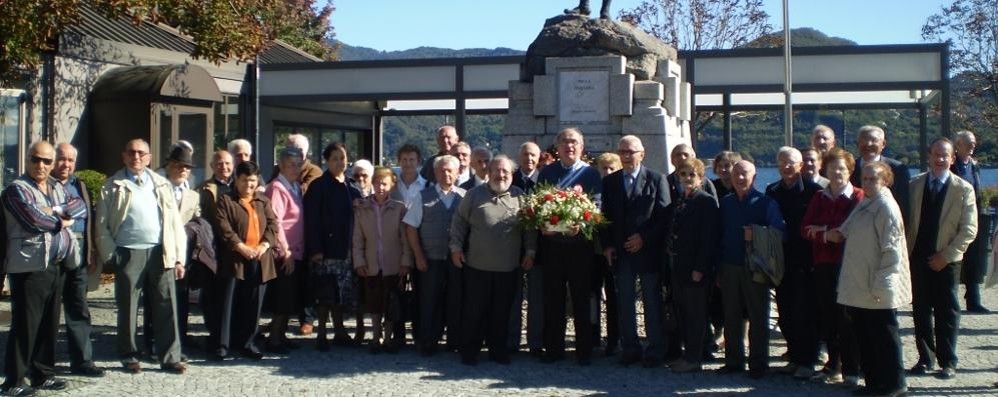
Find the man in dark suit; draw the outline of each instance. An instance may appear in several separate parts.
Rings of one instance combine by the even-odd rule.
[[[644,367],[654,367],[662,364],[664,352],[663,334],[661,327],[661,269],[664,259],[659,244],[663,238],[665,222],[661,219],[665,210],[671,201],[666,178],[659,173],[641,166],[644,155],[643,143],[635,136],[629,135],[620,139],[617,152],[621,159],[622,169],[607,176],[603,181],[603,195],[602,210],[610,223],[609,229],[600,234],[605,256],[613,269],[617,284],[623,356],[619,362],[624,366],[640,361]],[[642,353],[637,334],[635,300],[635,279],[640,280],[644,307],[645,329],[648,340],[648,347]]]
[[[100,272],[91,255],[93,247],[93,217],[90,197],[86,185],[74,175],[76,167],[77,149],[67,142],[57,145],[55,166],[51,172],[51,176],[64,187],[69,195],[81,198],[85,204],[86,209],[75,221],[71,228],[72,234],[80,246],[82,264],[77,268],[65,271],[65,278],[63,282],[62,301],[64,306],[67,340],[69,346],[70,364],[71,370],[74,374],[92,377],[100,377],[104,375],[104,371],[94,365],[92,354],[93,350],[91,336],[91,319],[86,296],[90,283],[95,287],[99,284]]]
[[[908,166],[896,160],[881,155],[886,145],[885,133],[880,127],[867,125],[860,128],[858,132],[857,143],[860,155],[853,173],[850,178],[850,182],[855,186],[861,186],[861,171],[864,164],[873,161],[881,161],[889,165],[894,176],[894,181],[890,189],[900,209],[904,223],[908,224],[910,220],[909,191],[908,185],[911,178]]]

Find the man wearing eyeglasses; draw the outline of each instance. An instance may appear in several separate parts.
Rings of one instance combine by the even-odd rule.
[[[171,373],[182,374],[186,371],[186,365],[182,363],[176,311],[175,279],[183,278],[185,273],[186,239],[172,185],[169,180],[149,170],[150,156],[148,143],[138,138],[127,143],[122,155],[125,167],[106,180],[101,191],[101,199],[97,208],[97,246],[101,261],[115,268],[115,297],[118,308],[118,351],[126,372],[134,374],[142,372],[136,342],[137,311],[140,294],[151,301],[153,321],[155,343],[161,368]]]
[[[661,265],[664,261],[663,252],[657,244],[664,240],[665,211],[671,200],[666,179],[662,174],[642,166],[644,150],[641,140],[632,134],[620,139],[617,152],[623,168],[603,178],[602,210],[609,222],[609,228],[600,234],[604,255],[614,273],[618,293],[619,319],[622,353],[620,364],[626,366],[640,361],[645,368],[661,366],[665,352],[663,340],[662,324]],[[636,283],[640,279],[644,310],[644,322],[648,343],[643,351],[638,337],[636,319]]]
[[[75,218],[86,212],[85,204],[77,197],[68,194],[65,188],[50,176],[55,160],[55,150],[50,143],[42,141],[31,145],[26,173],[17,179],[0,194],[4,212],[7,248],[5,261],[11,284],[12,314],[11,328],[5,352],[5,381],[0,388],[5,395],[15,396],[32,395],[35,389],[52,390],[65,390],[66,382],[55,377],[55,356],[54,349],[59,321],[60,290],[65,271],[75,269],[81,265],[80,249],[71,232]],[[31,386],[22,383],[26,375],[30,380]]]

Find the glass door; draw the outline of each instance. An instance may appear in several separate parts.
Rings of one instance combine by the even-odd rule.
[[[157,168],[162,167],[171,145],[180,140],[184,140],[190,143],[194,149],[193,156],[194,167],[191,174],[190,181],[191,186],[197,186],[208,176],[209,164],[214,149],[213,134],[214,130],[212,114],[212,108],[163,104],[156,104],[155,108],[157,115],[155,119],[159,132],[152,134],[154,138],[152,151],[158,155],[154,157],[152,167]]]

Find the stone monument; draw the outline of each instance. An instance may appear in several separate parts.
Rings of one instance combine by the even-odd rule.
[[[683,82],[680,66],[676,61],[676,51],[659,40],[628,24],[606,19],[590,19],[583,15],[562,15],[547,20],[543,29],[528,50],[526,64],[519,80],[509,82],[509,110],[503,130],[503,147],[505,152],[515,155],[520,143],[531,139],[544,148],[552,144],[556,134],[565,127],[579,127],[584,133],[586,150],[591,153],[614,151],[620,136],[632,134],[641,138],[646,150],[644,165],[661,172],[669,172],[669,151],[679,143],[690,143],[690,85]]]

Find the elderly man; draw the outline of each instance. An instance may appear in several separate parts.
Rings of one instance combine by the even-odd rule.
[[[473,172],[470,167],[471,155],[472,151],[470,145],[465,142],[458,142],[451,146],[450,154],[458,159],[459,163],[459,167],[456,185],[460,186],[468,181],[473,179]]]
[[[233,159],[233,170],[240,162],[249,161],[252,159],[252,145],[248,140],[239,138],[241,139],[234,139],[228,143],[227,148]]]
[[[604,257],[613,270],[617,289],[620,318],[619,322],[622,350],[621,365],[629,365],[640,361],[643,367],[657,367],[663,363],[664,349],[661,315],[662,296],[661,292],[662,268],[665,261],[661,247],[656,242],[664,241],[665,209],[672,202],[665,177],[659,173],[642,166],[644,148],[640,139],[632,134],[619,139],[617,153],[621,160],[622,169],[603,178],[602,210],[610,224],[609,228],[600,233]],[[642,299],[644,306],[644,324],[648,342],[647,347],[642,350],[637,331],[635,301],[637,297],[636,284],[640,279]]]
[[[540,358],[543,352],[543,287],[542,270],[536,266],[530,270],[517,275],[517,282],[510,314],[510,333],[507,345],[512,353],[519,350],[521,339],[521,330],[523,326],[522,309],[524,298],[524,282],[523,277],[525,277],[528,306],[527,311],[527,339],[529,351],[533,357]],[[520,145],[518,157],[519,168],[515,171],[512,184],[528,194],[532,193],[539,175],[539,168],[540,148],[536,143],[528,141]]]
[[[151,301],[153,312],[144,314],[152,316],[158,361],[163,369],[176,374],[183,374],[187,368],[181,361],[181,351],[176,314],[175,280],[185,275],[186,237],[171,182],[147,168],[151,158],[148,143],[138,138],[127,142],[121,155],[126,167],[108,178],[101,189],[101,199],[97,208],[96,243],[101,260],[115,268],[115,299],[118,307],[117,336],[119,354],[126,371],[135,374],[142,372],[136,340],[137,315],[140,295]]]
[[[10,278],[12,318],[5,354],[5,380],[1,388],[5,395],[16,396],[34,395],[34,389],[65,390],[66,382],[55,377],[55,355],[54,350],[59,320],[59,297],[65,270],[74,270],[81,265],[80,248],[71,231],[74,220],[86,212],[85,203],[78,197],[70,195],[63,186],[50,176],[55,159],[55,151],[51,144],[43,141],[31,145],[28,152],[29,160],[25,174],[13,181],[0,195],[4,214],[7,243],[5,263],[7,273]],[[22,383],[26,375],[30,380],[31,386]]]
[[[836,146],[835,132],[828,126],[819,124],[813,128],[811,138],[811,146],[817,150],[820,156],[824,156],[827,152]]]
[[[814,373],[814,366],[818,360],[818,341],[813,314],[817,298],[814,294],[814,281],[812,277],[812,255],[810,243],[798,232],[787,233],[784,248],[785,272],[781,283],[776,289],[776,297],[779,313],[779,326],[786,340],[789,354],[789,364],[781,370],[798,379],[809,379]],[[777,202],[788,231],[802,231],[802,220],[812,197],[823,187],[804,177],[802,173],[803,154],[795,148],[784,146],[779,149],[776,158],[781,179],[767,186],[765,194]]]
[[[100,277],[100,270],[93,259],[93,244],[91,202],[87,186],[74,175],[78,151],[69,143],[62,143],[56,146],[56,158],[55,167],[50,174],[71,196],[78,197],[84,201],[86,210],[74,219],[71,231],[80,248],[82,262],[81,266],[65,271],[65,280],[62,287],[62,298],[66,320],[66,330],[71,370],[74,374],[92,377],[100,377],[104,375],[104,371],[96,367],[92,359],[93,350],[91,337],[91,318],[86,295],[90,285],[96,290]]]
[[[956,133],[954,138],[955,160],[949,171],[973,185],[977,199],[979,233],[973,242],[968,246],[961,269],[960,279],[966,288],[965,296],[967,313],[986,314],[992,312],[981,304],[980,295],[980,284],[984,281],[984,277],[987,273],[987,258],[989,254],[988,245],[992,236],[988,228],[992,216],[983,211],[989,204],[982,201],[980,166],[973,156],[976,146],[976,137],[971,131],[963,130]]]
[[[879,160],[890,166],[894,177],[893,183],[889,188],[899,207],[903,218],[904,224],[908,225],[911,220],[909,216],[911,209],[909,205],[909,188],[910,172],[907,166],[899,161],[881,155],[886,145],[885,133],[880,127],[867,125],[860,128],[858,132],[857,143],[860,155],[849,181],[855,186],[861,186],[861,171],[865,163]]]
[[[193,150],[179,142],[172,145],[164,164],[165,176],[170,183],[180,216],[181,223],[186,224],[195,218],[200,216],[200,195],[188,187],[188,183],[193,167]],[[176,279],[176,309],[179,334],[182,348],[188,346],[189,288],[188,277]],[[154,329],[151,316],[144,316],[144,331],[146,350],[152,353]],[[146,313],[153,313],[153,308],[151,306],[152,300],[146,298],[144,309]]]
[[[820,174],[822,167],[822,153],[821,155],[815,147],[809,147],[800,150],[802,157],[802,161],[801,174],[804,180],[810,181],[819,185],[822,189],[827,188],[829,181],[828,179]]]
[[[749,376],[756,379],[764,376],[769,364],[769,340],[770,294],[768,286],[754,281],[752,271],[746,266],[746,243],[752,242],[751,225],[761,225],[776,229],[782,232],[786,230],[786,225],[777,202],[754,188],[753,184],[756,174],[755,166],[748,160],[737,161],[732,170],[732,183],[735,192],[720,199],[721,229],[721,241],[718,271],[718,283],[722,293],[725,321],[724,329],[725,347],[725,365],[720,369],[720,373],[739,373],[745,371],[744,320],[746,314],[749,321],[749,342],[750,346],[749,367]]]
[[[453,145],[457,144],[460,139],[457,131],[453,126],[445,125],[438,128],[436,135],[436,140],[438,147],[438,151],[436,155],[431,156],[425,160],[420,171],[420,175],[430,184],[435,183],[435,171],[434,169],[435,159],[444,155],[453,155],[452,151]],[[457,184],[461,184],[460,180]]]
[[[455,185],[458,169],[458,159],[449,155],[438,156],[434,164],[436,184],[424,188],[419,194],[418,200],[412,204],[403,219],[407,238],[412,251],[416,269],[421,273],[417,279],[419,298],[417,347],[421,355],[430,356],[436,353],[443,330],[446,326],[448,344],[457,347],[456,341],[460,339],[461,287],[461,269],[450,264],[448,245],[450,234],[451,220],[466,191]]]
[[[401,171],[399,180],[392,192],[392,198],[405,203],[407,208],[411,207],[413,203],[418,202],[422,191],[427,187],[427,181],[419,173],[419,168],[421,161],[421,153],[418,147],[412,144],[405,144],[398,150],[397,157],[398,162]]]
[[[490,173],[488,169],[488,165],[492,158],[492,153],[486,147],[477,147],[472,150],[469,164],[472,174],[470,179],[460,184],[460,187],[466,190],[469,190],[486,182]]]
[[[461,360],[463,364],[474,365],[484,339],[488,348],[490,359],[500,364],[510,364],[509,352],[506,346],[510,305],[513,299],[516,270],[518,266],[527,271],[533,266],[536,242],[536,232],[524,230],[517,225],[517,213],[520,207],[519,196],[525,194],[519,188],[511,186],[514,164],[507,156],[498,155],[488,163],[489,181],[471,190],[459,204],[452,220],[449,246],[453,265],[464,270],[462,318],[462,333]]]
[[[217,219],[217,201],[222,195],[229,194],[233,188],[233,156],[227,150],[218,150],[213,155],[210,165],[214,174],[197,189],[200,195],[200,208],[202,215],[212,226],[214,236],[216,240],[216,247],[220,234]],[[221,327],[222,309],[227,281],[213,272],[206,280],[206,285],[202,288],[199,297],[205,324],[209,334],[205,348],[210,357],[217,360],[225,357],[227,353],[221,346],[222,331]]]
[[[684,194],[682,190],[682,185],[677,174],[679,164],[688,159],[697,157],[696,153],[691,146],[685,143],[680,143],[674,147],[670,154],[670,161],[674,169],[672,173],[668,174],[667,179],[667,184],[670,190],[670,202],[675,202]],[[704,178],[702,185],[705,192],[712,196],[717,200],[717,192],[715,187],[709,179]]]
[[[929,162],[930,170],[913,178],[909,187],[912,200],[911,219],[905,223],[909,253],[915,340],[920,359],[910,371],[913,375],[922,375],[932,370],[937,359],[941,370],[936,376],[941,379],[955,378],[958,361],[956,345],[960,318],[960,309],[957,295],[960,263],[968,246],[974,239],[978,231],[976,197],[973,185],[949,172],[954,160],[954,146],[947,138],[938,138],[930,145]]]
[[[592,328],[595,320],[591,310],[592,287],[595,269],[593,261],[595,249],[593,242],[586,239],[574,229],[565,234],[543,230],[539,243],[539,266],[543,266],[544,304],[545,317],[544,328],[544,355],[541,362],[552,363],[564,359],[565,354],[566,310],[566,287],[570,290],[576,336],[576,358],[580,366],[590,365],[594,342]],[[567,128],[559,132],[556,138],[559,161],[543,168],[538,178],[539,183],[553,185],[563,189],[579,188],[593,197],[595,203],[599,206],[602,190],[602,180],[599,171],[580,160],[584,149],[584,137],[578,128]]]
[[[307,191],[308,186],[311,182],[320,177],[323,171],[319,166],[310,161],[309,142],[307,137],[302,134],[292,134],[287,137],[286,144],[287,147],[294,147],[301,150],[305,157],[304,163],[301,171],[299,175],[298,182],[301,184],[302,192]],[[275,172],[271,175],[278,175],[275,165]]]

